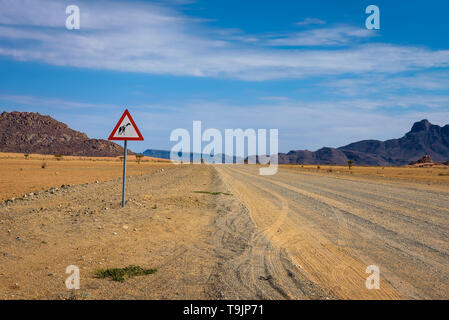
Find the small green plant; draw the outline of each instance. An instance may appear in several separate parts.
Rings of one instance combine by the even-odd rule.
[[[44,162],[41,164],[41,168],[44,169],[46,168],[47,164],[48,163]]]
[[[352,161],[354,160],[348,160],[347,164],[348,162],[348,167],[350,171],[352,167],[354,162]]]
[[[233,194],[222,192],[217,192],[201,191],[192,191],[195,193],[207,194],[216,195],[222,194],[225,195],[231,195]]]
[[[96,277],[101,278],[110,278],[114,281],[123,282],[125,279],[125,277],[130,278],[136,276],[147,275],[155,273],[158,269],[145,269],[139,266],[131,265],[124,268],[116,268],[98,269],[95,273]]]
[[[24,157],[26,160],[29,159],[29,155],[30,154],[26,153],[25,152]]]
[[[136,160],[139,165],[141,161],[144,156],[145,155],[139,154],[134,155],[136,156]]]
[[[60,154],[55,154],[54,157],[57,158],[55,159],[59,161],[63,159],[63,156]]]

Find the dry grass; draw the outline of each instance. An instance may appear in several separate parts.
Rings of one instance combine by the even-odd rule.
[[[145,269],[139,266],[130,265],[130,266],[123,268],[118,268],[98,269],[94,274],[99,278],[110,278],[114,281],[122,282],[125,281],[125,278],[129,278],[137,276],[147,275],[155,273],[158,269]]]
[[[65,156],[58,161],[54,155],[47,155],[29,154],[26,158],[25,154],[11,153],[0,153],[0,200],[16,197],[20,197],[27,193],[61,186],[63,184],[79,184],[98,181],[105,181],[122,177],[122,160],[118,157],[89,157]],[[311,165],[280,165],[280,168],[325,174],[342,175],[354,177],[362,177],[428,183],[449,187],[449,167],[368,167],[354,166],[350,171],[347,166]],[[129,156],[127,164],[127,175],[140,175],[172,165],[168,160],[146,157],[141,158],[139,164],[135,156]]]
[[[449,166],[420,167],[411,167],[407,166],[401,167],[389,167],[353,166],[350,171],[347,166],[339,166],[321,165],[319,170],[316,165],[288,165],[280,165],[280,167],[292,170],[296,170],[308,172],[319,172],[325,174],[335,174],[348,175],[356,177],[380,178],[394,180],[399,180],[438,184],[449,186]]]
[[[63,159],[57,160],[54,155],[42,155],[30,154],[26,160],[24,154],[4,153],[0,153],[0,200],[3,200],[14,197],[20,197],[27,193],[48,189],[52,187],[58,187],[64,184],[79,184],[98,181],[105,181],[122,177],[122,162],[119,157],[86,157],[64,156]],[[134,156],[129,156],[127,163],[127,175],[141,175],[162,168],[174,165],[167,161],[155,158],[145,157],[141,159],[139,164]]]
[[[12,153],[6,153],[0,152],[0,160],[9,159],[32,159],[37,160],[35,159],[46,160],[54,160],[58,158],[68,161],[78,160],[95,161],[119,161],[123,156],[111,157],[90,157],[82,156],[52,155],[34,154]],[[143,162],[170,162],[170,160],[151,157],[144,156],[139,159]],[[128,155],[128,160],[136,162],[136,155]]]

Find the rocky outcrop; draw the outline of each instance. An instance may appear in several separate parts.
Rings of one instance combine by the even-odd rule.
[[[49,116],[31,112],[20,112],[14,111],[0,113],[0,152],[29,153],[70,155],[81,156],[116,156],[123,155],[123,148],[117,144],[106,140],[98,139],[91,139],[84,133],[79,132],[70,128],[64,123],[58,121]]]
[[[424,164],[432,164],[434,163],[430,155],[424,155],[423,157],[415,161],[410,162],[409,165]]]

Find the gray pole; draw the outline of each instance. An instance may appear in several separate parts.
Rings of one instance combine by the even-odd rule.
[[[127,151],[127,140],[124,140],[124,154],[123,171],[123,179],[122,196],[122,207],[125,207],[125,197],[126,179],[126,169]]]

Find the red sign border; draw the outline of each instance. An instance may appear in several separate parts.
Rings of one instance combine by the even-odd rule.
[[[130,114],[127,108],[126,108],[123,114],[115,127],[109,136],[108,140],[116,140],[120,141],[125,140],[144,141],[144,139],[133,119]],[[125,116],[128,116],[129,119],[136,132],[138,135],[138,137],[122,137],[124,138],[113,137]]]

